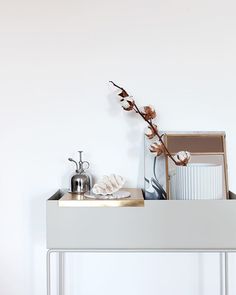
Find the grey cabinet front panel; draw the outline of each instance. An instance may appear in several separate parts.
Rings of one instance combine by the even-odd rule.
[[[145,201],[145,207],[96,208],[77,207],[73,208],[59,207],[57,200],[49,200],[47,203],[47,247],[50,249],[54,248],[77,249],[139,249],[149,250],[156,249],[183,250],[200,249],[205,250],[232,249],[236,249],[236,200],[212,201]]]

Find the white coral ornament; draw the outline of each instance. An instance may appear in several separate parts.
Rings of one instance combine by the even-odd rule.
[[[109,176],[103,176],[101,180],[93,186],[92,191],[94,194],[101,195],[107,195],[112,194],[116,192],[123,187],[124,183],[125,183],[125,179],[118,175],[112,174]]]

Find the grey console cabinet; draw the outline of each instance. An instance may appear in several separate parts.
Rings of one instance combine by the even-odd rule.
[[[134,249],[145,250],[149,249],[170,250],[192,250],[196,249],[201,250],[236,250],[236,200],[224,200],[182,201],[178,200],[162,201],[145,201],[145,207],[58,207],[58,200],[60,197],[60,191],[56,195],[47,201],[47,249],[54,249]]]
[[[187,251],[206,252],[211,251],[224,253],[236,250],[236,200],[232,199],[228,200],[222,200],[182,201],[178,200],[160,201],[145,201],[144,207],[117,207],[113,208],[99,207],[60,207],[58,201],[64,192],[59,191],[47,201],[47,247],[49,250],[49,255],[53,251],[57,251],[61,253],[68,251],[149,251],[157,252],[160,251]],[[225,284],[225,290],[224,294],[227,295],[227,284]],[[225,257],[225,263],[227,263],[227,257]],[[47,287],[50,289],[50,282]]]

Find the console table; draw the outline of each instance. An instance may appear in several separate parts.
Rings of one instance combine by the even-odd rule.
[[[165,201],[145,200],[144,207],[63,207],[59,206],[59,201],[65,192],[60,190],[47,200],[47,294],[51,295],[51,266],[50,259],[51,253],[58,252],[59,262],[59,295],[65,295],[63,292],[63,256],[65,252],[217,252],[221,253],[222,265],[222,274],[221,278],[222,286],[222,295],[229,295],[228,290],[228,252],[236,252],[236,204],[235,195],[231,193],[229,200],[207,200],[191,201],[171,200]]]

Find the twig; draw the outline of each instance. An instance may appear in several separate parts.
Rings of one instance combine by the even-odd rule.
[[[152,122],[151,122],[145,118],[145,117],[139,109],[135,103],[134,102],[134,107],[138,114],[146,121],[153,131],[158,138],[161,143],[163,146],[166,153],[170,158],[176,165],[178,165],[180,164],[176,161],[167,148],[163,140],[162,141],[162,136],[160,135],[159,134],[157,130],[153,125]]]
[[[143,118],[144,121],[147,122],[151,129],[158,138],[162,145],[165,151],[165,154],[178,166],[186,166],[186,164],[182,162],[177,162],[171,154],[165,144],[163,140],[162,139],[162,135],[159,134],[157,129],[154,127],[151,119],[149,120],[145,118],[145,117],[138,107],[134,101],[133,106],[133,108],[132,109]],[[112,86],[114,86],[122,91],[119,95],[120,96],[124,98],[124,97],[128,97],[129,95],[124,88],[121,87],[116,84],[112,81],[108,81],[114,85]]]

